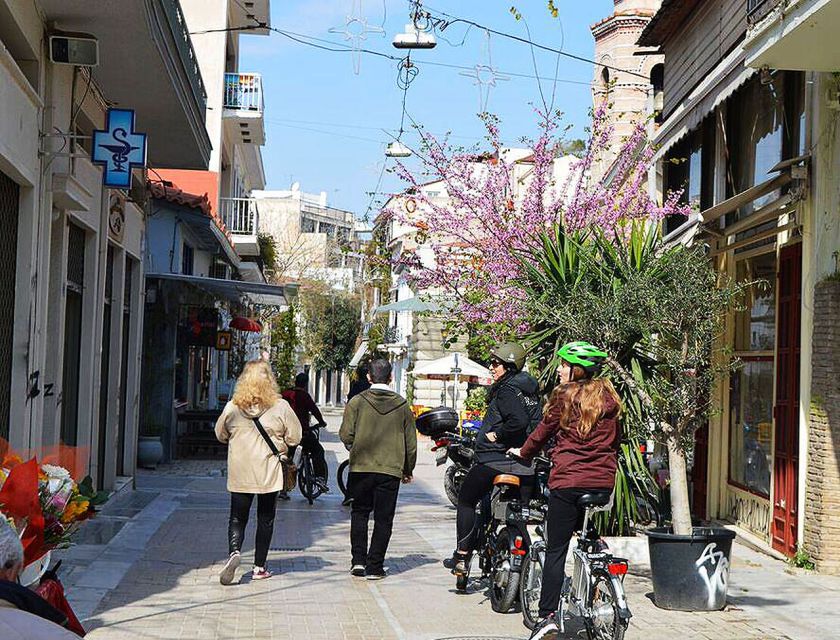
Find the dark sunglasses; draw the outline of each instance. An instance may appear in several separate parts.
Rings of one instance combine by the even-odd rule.
[[[491,360],[490,359],[489,366],[492,367],[503,366],[503,362],[499,360],[495,359]]]

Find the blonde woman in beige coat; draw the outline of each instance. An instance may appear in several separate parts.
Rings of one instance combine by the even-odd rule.
[[[271,572],[266,569],[267,554],[273,531],[277,492],[291,488],[283,486],[283,474],[281,465],[257,427],[257,420],[281,454],[286,454],[291,446],[300,444],[302,428],[290,405],[280,395],[271,368],[265,360],[254,360],[246,363],[238,380],[231,400],[224,409],[215,426],[217,440],[228,444],[228,473],[227,488],[231,495],[231,506],[229,524],[229,558],[220,575],[221,585],[231,584],[240,561],[241,548],[252,502],[257,495],[257,522],[254,566],[251,579],[259,580],[271,577]]]

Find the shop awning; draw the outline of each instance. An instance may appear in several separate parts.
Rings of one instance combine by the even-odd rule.
[[[253,332],[258,333],[262,331],[262,325],[258,322],[252,319],[242,316],[238,316],[233,318],[229,324],[230,328],[246,332]]]
[[[145,275],[148,281],[153,279],[178,282],[196,287],[221,298],[235,302],[245,301],[255,305],[282,307],[287,308],[288,304],[283,286],[213,278],[164,273],[149,273]]]
[[[420,312],[437,311],[441,308],[437,304],[426,302],[417,297],[413,297],[402,300],[377,307],[375,311],[376,314],[394,312]]]
[[[484,381],[492,380],[492,374],[488,369],[459,353],[450,353],[444,357],[417,365],[412,373],[416,376],[426,376],[443,377],[449,379],[455,378],[456,375],[462,379],[475,378]]]

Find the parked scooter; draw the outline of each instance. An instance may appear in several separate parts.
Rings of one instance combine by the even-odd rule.
[[[442,434],[435,442],[435,446],[431,449],[436,452],[437,467],[446,464],[447,460],[453,462],[446,469],[444,476],[444,488],[447,496],[453,506],[457,506],[459,493],[463,480],[473,463],[475,440],[475,434],[470,431],[466,431],[461,435],[450,433]]]

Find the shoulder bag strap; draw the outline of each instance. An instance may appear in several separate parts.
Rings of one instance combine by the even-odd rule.
[[[258,418],[254,417],[252,419],[259,432],[264,440],[271,450],[273,455],[279,458],[282,456],[273,441],[267,433]]]

